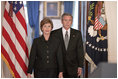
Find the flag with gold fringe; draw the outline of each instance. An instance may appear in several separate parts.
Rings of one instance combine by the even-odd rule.
[[[102,1],[90,1],[89,4],[88,19],[86,34],[86,52],[85,57],[87,61],[91,64],[91,72],[95,69],[100,62],[107,62],[108,58],[108,54],[107,49],[108,48],[107,43],[107,22],[105,16],[105,12],[104,8],[105,10],[104,2]]]
[[[25,78],[27,77],[27,73],[28,61],[29,61],[28,59],[28,55],[27,38],[27,28],[25,19],[25,15],[24,11],[23,2],[21,1],[6,1],[5,6],[4,14],[3,19],[2,28],[1,45],[1,55],[4,62],[5,62],[9,69],[13,77],[18,78]]]

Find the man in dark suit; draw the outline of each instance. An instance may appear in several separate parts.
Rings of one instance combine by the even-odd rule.
[[[60,38],[60,40],[62,44],[63,59],[64,63],[64,71],[63,76],[66,78],[75,78],[81,75],[82,71],[82,70],[84,59],[83,45],[82,40],[81,32],[78,30],[72,29],[71,27],[73,20],[73,18],[71,14],[66,13],[65,12],[62,16],[61,20],[63,25],[63,27],[52,32],[52,34],[54,34],[59,40]]]

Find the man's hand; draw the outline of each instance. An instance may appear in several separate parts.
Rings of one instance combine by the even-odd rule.
[[[78,73],[77,71],[79,77],[80,75],[81,77],[82,72],[82,68],[78,67]]]
[[[59,72],[59,73],[58,77],[61,78],[63,78],[63,72]]]
[[[31,78],[31,74],[29,72],[27,75],[27,78]]]

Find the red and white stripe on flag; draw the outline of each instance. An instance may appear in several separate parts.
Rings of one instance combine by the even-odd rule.
[[[99,22],[98,15],[95,19],[95,24],[93,28],[95,30],[99,30],[104,27],[100,21]]]
[[[7,1],[5,4],[5,8],[3,20],[2,26],[2,30],[1,45],[1,55],[3,60],[4,60],[8,67],[10,71],[13,76],[13,77],[18,78],[23,78],[27,77],[27,73],[28,63],[29,59],[28,61],[28,55],[27,38],[27,28],[25,19],[25,15],[24,11],[23,2],[21,1]],[[12,16],[9,15],[9,12],[11,8],[11,10]]]

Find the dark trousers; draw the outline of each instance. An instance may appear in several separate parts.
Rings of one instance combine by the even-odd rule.
[[[66,73],[63,73],[63,77],[66,78],[78,78],[77,74],[75,75],[70,75]]]
[[[46,69],[46,70],[35,72],[34,75],[35,78],[58,78],[57,70],[53,69]]]

